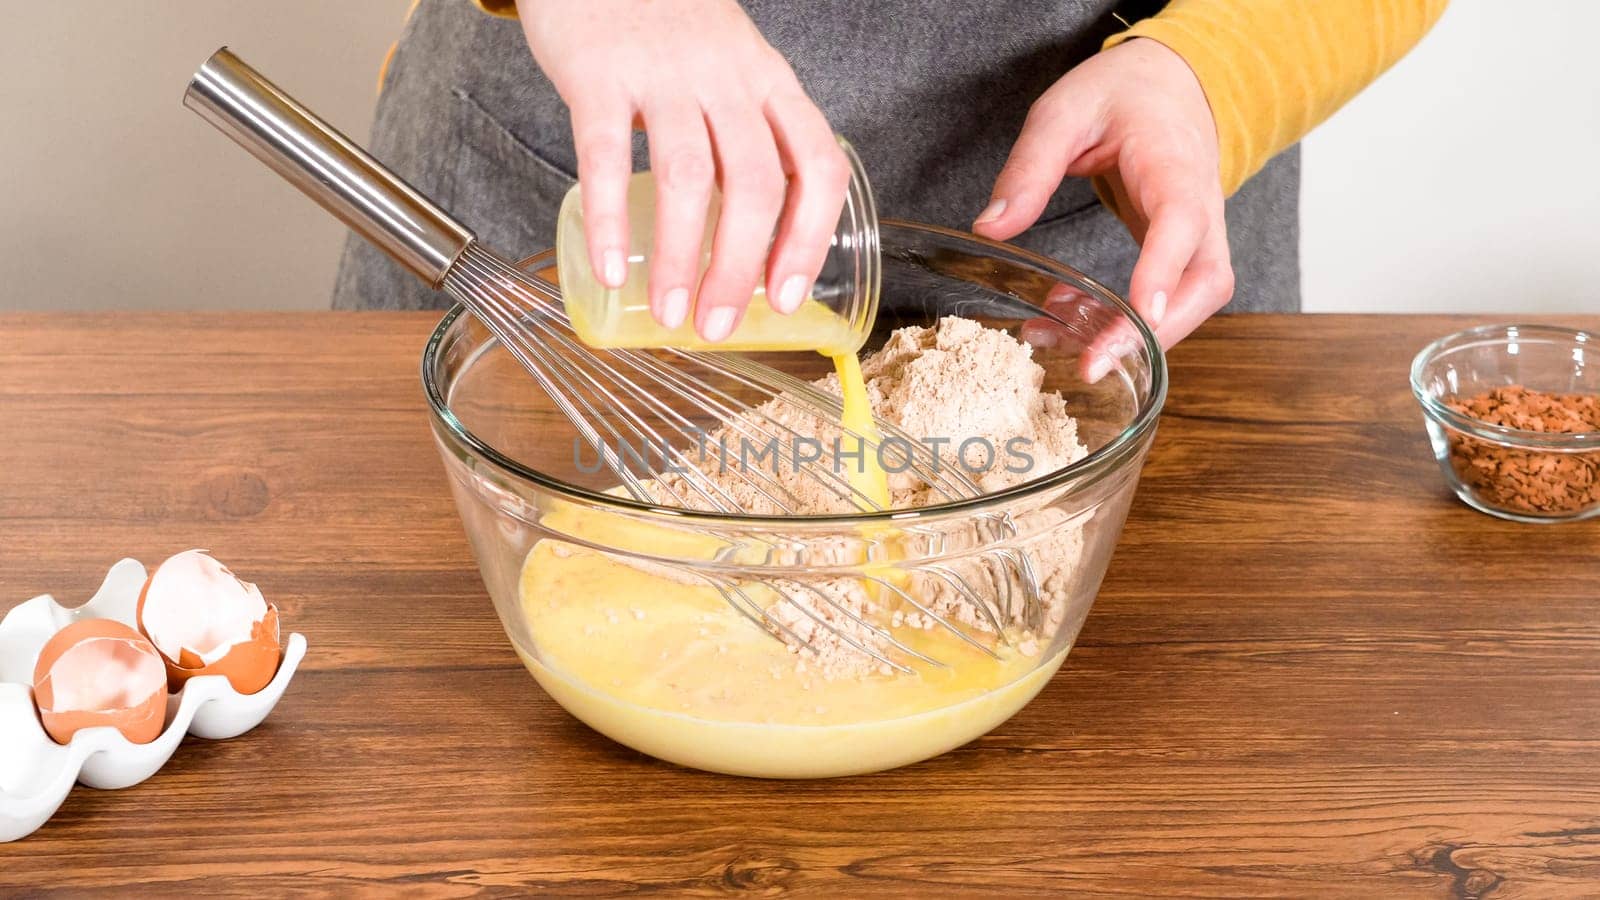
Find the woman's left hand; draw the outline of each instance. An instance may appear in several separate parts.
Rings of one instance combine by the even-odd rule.
[[[1229,301],[1235,287],[1224,220],[1215,121],[1200,83],[1181,56],[1154,40],[1138,38],[1101,52],[1067,73],[1033,104],[1020,135],[995,184],[990,205],[974,222],[974,233],[1005,241],[1034,224],[1064,177],[1104,176],[1118,216],[1142,247],[1130,284],[1130,301],[1149,322],[1165,347],[1173,346]]]

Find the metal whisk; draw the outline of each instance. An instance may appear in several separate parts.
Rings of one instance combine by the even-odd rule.
[[[880,508],[831,467],[804,463],[792,456],[798,432],[764,409],[776,404],[836,421],[842,412],[839,399],[800,379],[736,355],[667,350],[684,367],[670,366],[645,351],[591,349],[576,338],[555,287],[474,243],[445,276],[444,288],[477,316],[544,389],[633,498],[647,503],[737,514],[743,511],[738,498],[696,466],[685,448],[706,435],[679,407],[711,413],[721,425],[747,440],[774,447],[781,458],[815,484],[863,509]],[[1002,621],[1018,617],[1027,627],[1038,628],[1044,616],[1036,577],[1025,553],[1009,549],[984,553],[982,570],[997,594],[992,602],[964,574],[946,565],[909,565],[905,569],[944,585],[981,614],[989,635],[1004,641]],[[855,649],[894,669],[909,671],[908,667],[817,613],[820,603],[906,657],[937,665],[941,663],[907,646],[818,588],[798,579],[753,582]],[[938,465],[926,448],[894,425],[878,421],[885,457],[900,453],[894,464],[923,480],[942,501],[976,497],[981,491],[960,468]],[[731,606],[771,632],[803,647],[809,644],[736,580],[698,569],[693,575],[712,585]],[[724,469],[780,512],[792,512],[799,501],[774,473],[758,466],[733,465]],[[984,652],[993,654],[988,644],[932,609],[889,577],[858,575]],[[679,481],[659,478],[644,454],[622,453],[617,447],[658,447],[663,461],[682,474]],[[1013,525],[1003,514],[984,522],[996,538],[1008,537]],[[759,398],[754,405],[714,385],[713,379],[739,386]],[[841,426],[840,431],[875,453],[880,441]],[[759,536],[742,534],[739,544],[762,543]],[[767,544],[769,555],[784,549]]]
[[[726,431],[773,448],[780,461],[858,509],[878,507],[833,468],[797,458],[798,434],[776,414],[778,406],[837,423],[841,400],[806,382],[737,355],[668,351],[678,366],[643,351],[590,349],[576,338],[554,285],[521,270],[476,241],[474,234],[224,48],[198,69],[183,102],[424,281],[446,291],[470,310],[534,378],[630,496],[641,502],[737,515],[748,511],[731,490],[696,467],[684,448],[707,434],[690,415],[708,416]],[[964,627],[921,601],[894,578],[873,574],[855,575],[988,654],[1012,621],[1037,629],[1044,619],[1039,584],[1024,552],[1007,549],[983,552],[965,572],[941,563],[902,567],[928,583],[940,583],[978,611],[978,628]],[[906,645],[805,578],[737,580],[708,567],[681,570],[712,585],[731,606],[774,635],[806,648],[812,645],[774,611],[785,606],[884,666],[909,673],[908,661],[943,665]],[[980,490],[959,467],[944,466],[921,444],[891,425],[880,423],[883,454],[923,481],[941,501],[976,497]],[[793,513],[799,500],[781,478],[757,465],[726,468],[749,494],[777,511]],[[980,523],[996,539],[1011,537],[1015,527],[998,513]],[[774,555],[785,549],[754,535],[739,535],[740,546],[765,546]],[[650,464],[647,453],[628,453],[627,447],[655,448],[670,476]],[[841,429],[868,450],[880,452],[872,437]],[[736,394],[759,397],[754,405]]]

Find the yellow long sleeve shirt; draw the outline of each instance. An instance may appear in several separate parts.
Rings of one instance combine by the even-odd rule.
[[[1172,0],[1162,12],[1107,40],[1107,47],[1138,37],[1154,39],[1179,54],[1194,71],[1211,106],[1219,139],[1221,183],[1229,196],[1272,157],[1299,140],[1405,55],[1440,17],[1449,0]]]
[[[1211,106],[1219,141],[1219,173],[1225,194],[1231,195],[1270,159],[1308,133],[1408,52],[1441,15],[1449,0],[1172,0],[1158,15],[1137,22],[1105,43],[1106,48],[1140,36],[1158,41],[1180,55],[1194,71]],[[516,16],[514,0],[475,0],[482,9],[497,15]]]

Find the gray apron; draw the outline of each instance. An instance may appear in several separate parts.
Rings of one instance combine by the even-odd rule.
[[[930,0],[742,0],[767,40],[786,57],[837,133],[847,136],[863,159],[881,215],[966,230],[981,211],[1031,103],[1060,76],[1094,52],[1136,5],[1115,0],[991,0],[965,3]],[[406,28],[386,76],[370,144],[375,155],[478,232],[487,245],[518,256],[553,247],[556,212],[576,173],[568,111],[532,60],[518,23],[484,14],[466,0],[422,0]],[[1297,147],[1277,157],[1228,201],[1226,214],[1237,286],[1230,311],[1295,311],[1299,309],[1298,222],[1299,153]],[[1099,203],[1086,179],[1066,179],[1038,222],[1013,243],[1056,258],[1125,293],[1138,248],[1118,220]],[[333,296],[334,308],[428,309],[448,305],[448,297],[434,292],[354,236],[345,249]],[[647,158],[643,135],[635,135],[635,166],[644,169]]]

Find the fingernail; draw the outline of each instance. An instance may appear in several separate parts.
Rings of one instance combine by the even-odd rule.
[[[974,222],[974,225],[980,225],[998,219],[1004,212],[1008,202],[1003,198],[997,198],[988,205]]]
[[[805,276],[795,275],[790,277],[783,282],[777,299],[780,312],[787,315],[796,311],[803,301],[807,292],[808,284]]]
[[[662,297],[662,324],[669,329],[675,329],[681,326],[685,320],[687,315],[689,302],[688,289],[679,287],[669,291]]]
[[[1020,339],[1034,348],[1043,349],[1054,348],[1058,343],[1057,328],[1051,323],[1039,320],[1031,320],[1024,323],[1020,330]]]
[[[1163,291],[1158,291],[1151,297],[1150,312],[1150,324],[1153,326],[1158,325],[1165,316],[1167,305],[1167,294]]]
[[[622,251],[616,248],[611,248],[604,251],[603,258],[603,277],[607,286],[613,288],[620,288],[626,280],[626,263]]]
[[[1114,364],[1114,360],[1107,354],[1097,352],[1087,368],[1086,375],[1088,383],[1093,384],[1098,382],[1108,374]]]
[[[737,313],[733,307],[716,307],[707,312],[702,336],[707,340],[713,342],[719,342],[728,337],[732,330]]]

